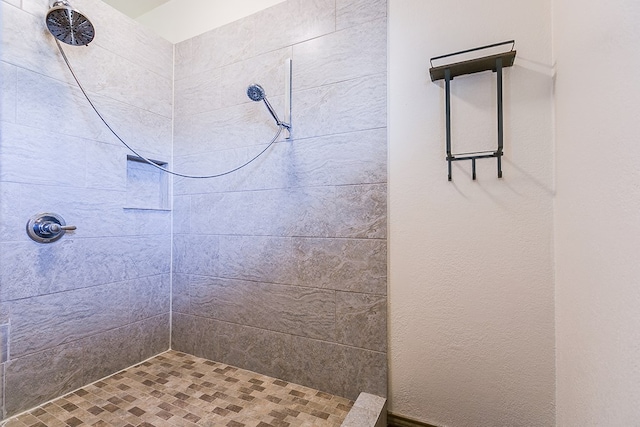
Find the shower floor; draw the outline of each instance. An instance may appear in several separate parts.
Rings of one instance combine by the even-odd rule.
[[[112,426],[127,427],[180,426],[203,427],[222,426],[233,427],[340,426],[353,404],[350,400],[224,364],[215,362],[171,350],[130,368],[120,372],[32,410],[8,421],[5,427]]]

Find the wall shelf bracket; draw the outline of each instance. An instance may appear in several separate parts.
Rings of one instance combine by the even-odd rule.
[[[472,179],[476,180],[476,160],[487,158],[497,158],[497,176],[502,179],[502,165],[501,158],[503,154],[503,101],[502,72],[503,68],[513,66],[516,54],[515,48],[515,41],[511,40],[431,58],[430,76],[432,81],[445,80],[445,110],[446,144],[446,159],[448,163],[448,180],[452,181],[452,161],[471,160],[472,166]],[[498,145],[496,150],[467,153],[452,154],[451,127],[451,103],[450,84],[454,77],[481,72],[490,71],[497,73],[497,109]],[[504,52],[438,66],[433,66],[433,62],[478,51],[494,49],[511,44],[511,50]]]

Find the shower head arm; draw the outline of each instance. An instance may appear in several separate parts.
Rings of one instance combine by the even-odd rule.
[[[281,121],[273,108],[265,96],[262,99],[269,112],[272,116],[276,122],[278,126],[283,127],[288,130],[291,128],[291,125],[287,123]]]

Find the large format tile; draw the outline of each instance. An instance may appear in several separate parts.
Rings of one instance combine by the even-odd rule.
[[[294,90],[320,86],[386,72],[386,26],[383,20],[369,22],[299,44],[293,47],[293,55],[295,62],[292,81]]]
[[[82,253],[78,242],[73,240],[63,240],[45,246],[39,245],[35,242],[15,243],[0,243],[0,300],[4,301],[37,296],[47,294],[56,286],[67,286],[74,284],[82,286],[85,282],[86,272],[84,268],[76,268]]]
[[[46,75],[53,76],[59,75],[63,78],[69,78],[68,72],[64,74],[63,62],[58,60],[59,54],[51,36],[45,28],[44,19],[44,11],[40,17],[28,13],[3,1],[0,5],[2,9],[0,13],[1,22],[0,29],[2,49],[1,60],[25,69],[36,70]]]
[[[386,127],[387,116],[386,99],[386,73],[369,76],[328,85],[294,92],[292,102],[295,107],[295,119],[294,138],[305,138],[370,129]]]
[[[386,396],[387,382],[387,353],[378,352],[300,337],[291,336],[290,365],[285,379],[351,399],[355,399],[361,392],[366,392],[380,396]]]
[[[137,363],[142,361],[167,350],[170,348],[170,342],[171,314],[165,313],[131,324],[134,329],[134,338],[130,345],[129,351],[133,352],[133,356]]]
[[[335,31],[335,0],[288,0],[256,13],[253,17],[255,21],[255,48],[257,52],[267,52],[295,44],[303,41],[322,36],[331,32]]]
[[[336,325],[335,320],[336,307],[335,302],[335,293],[332,291],[293,286],[202,277],[192,277],[190,288],[190,313],[197,316],[212,318],[223,321],[257,327],[273,331],[327,340],[335,340]]]
[[[17,71],[16,67],[4,62],[0,62],[0,85],[1,90],[0,107],[0,121],[7,123],[15,122],[16,112]]]
[[[387,156],[386,129],[382,128],[301,140],[290,143],[287,150],[281,150],[284,158],[281,162],[287,174],[286,181],[290,186],[302,186],[339,185],[387,182]]]
[[[302,286],[384,295],[386,291],[387,277],[387,241],[380,239],[332,239],[294,238],[294,257],[296,264],[296,283]]]
[[[177,312],[173,312],[171,316],[171,334],[170,338],[171,342],[171,349],[178,351],[196,355],[195,351],[196,339],[196,334],[200,335],[204,332],[196,329],[196,324],[194,323],[195,317],[190,315]],[[202,346],[203,342],[199,342],[198,345]],[[203,325],[199,324],[197,326],[199,328]]]
[[[177,273],[184,273],[216,276],[220,270],[219,237],[211,235],[199,234],[179,235],[177,234],[173,236],[173,270]],[[205,225],[203,225],[203,230],[210,232]]]
[[[138,347],[135,325],[128,324],[121,327],[102,332],[82,340],[78,343],[86,349],[84,353],[86,370],[85,371],[85,384],[98,380],[130,366],[140,361],[135,352],[130,350]]]
[[[91,142],[84,139],[72,137],[65,137],[47,130],[4,123],[2,127],[2,142],[0,146],[0,180],[5,181],[67,186],[77,186],[84,187],[87,174],[86,161],[86,145]],[[64,157],[64,168],[61,162],[61,157]],[[63,168],[65,173],[60,173]]]
[[[172,276],[171,289],[171,297],[172,305],[171,307],[172,313],[180,313],[187,314],[191,313],[190,304],[189,286],[190,276],[186,274],[176,273],[174,272]]]
[[[91,55],[76,55],[77,50],[70,47],[63,48],[68,52],[69,60],[79,80],[87,91],[105,96],[129,105],[144,109],[167,118],[171,118],[172,112],[172,82],[170,78],[161,76],[127,59],[122,58],[118,52],[111,51],[96,45],[91,45]],[[101,64],[97,68],[96,64]]]
[[[159,36],[149,29],[119,12],[105,2],[98,0],[85,0],[82,5],[82,10],[92,21],[96,29],[96,36],[92,44],[98,46],[115,53],[129,61],[166,79],[173,79],[173,44]]]
[[[77,229],[65,235],[61,241],[76,238],[113,237],[133,234],[138,229],[133,221],[129,221],[123,210],[125,193],[117,191],[90,188],[70,187],[24,183],[2,182],[2,202],[0,206],[0,241],[31,242],[25,231],[25,225],[31,216],[46,211],[62,215],[68,225],[75,225]]]
[[[69,392],[84,385],[84,349],[77,343],[70,343],[48,350],[21,358],[12,360],[6,364],[5,379],[5,410],[7,416],[11,416]]]
[[[123,239],[126,243],[126,247],[124,247],[120,256],[124,260],[125,268],[125,276],[129,279],[140,277],[171,273],[171,239],[169,234],[165,235],[154,235],[130,237]]]
[[[336,0],[336,26],[338,30],[382,18],[387,17],[387,0]]]
[[[110,285],[88,288],[15,301],[11,303],[11,359],[16,358],[80,339],[102,331],[121,326],[130,322],[130,308],[128,283],[118,283]]]
[[[233,362],[236,366],[278,378],[284,378],[287,374],[290,362],[291,336],[286,334],[199,317],[193,317],[193,326],[197,330],[194,351],[194,355],[225,363]]]
[[[382,352],[386,352],[387,346],[387,323],[386,296],[344,292],[336,292],[336,328],[337,342],[354,347],[364,348]]]
[[[134,279],[129,282],[129,297],[131,313],[130,322],[139,321],[162,314],[170,312],[170,274],[162,274]]]
[[[78,88],[24,69],[19,69],[17,79],[17,100],[16,121],[20,124],[53,131],[60,134],[107,142],[120,146],[121,144],[94,112]],[[153,155],[156,160],[167,160],[171,152],[171,119],[98,94],[90,94],[93,102],[114,131],[126,142],[143,155]],[[65,111],[61,118],[60,111]]]
[[[255,49],[254,33],[255,29],[253,18],[239,20],[179,43],[175,45],[175,79],[179,80],[191,77],[197,74],[245,59],[254,55]]]
[[[337,236],[364,238],[386,238],[387,228],[387,184],[372,184],[370,185],[340,186],[336,188],[335,210],[339,213],[335,231]]]
[[[299,140],[283,141],[276,143],[256,161],[241,170],[225,176],[211,180],[197,180],[182,178],[174,178],[174,194],[200,194],[320,186],[386,182],[387,172],[386,164],[387,158],[386,128],[375,129]],[[229,169],[235,165],[240,165],[257,154],[264,146],[248,147],[174,158],[177,170],[204,173]]]
[[[197,154],[206,154],[208,158],[213,158],[210,153],[225,149],[254,146],[268,143],[275,136],[277,129],[273,120],[264,106],[259,103],[251,102],[223,108],[216,110],[184,117],[175,123],[175,156],[185,156]],[[182,173],[193,174],[215,174],[228,171],[243,163],[235,162],[218,169],[208,167],[196,170],[190,169]],[[277,108],[278,100],[274,99],[273,106]]]
[[[272,283],[289,284],[293,282],[292,248],[292,241],[288,238],[261,236],[221,236],[219,254],[219,276],[224,278],[239,279]]]

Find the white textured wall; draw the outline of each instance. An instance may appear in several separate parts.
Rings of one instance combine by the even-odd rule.
[[[177,43],[245,17],[279,3],[285,0],[245,0],[231,2],[227,0],[172,0],[137,18],[137,21],[147,26],[160,35],[173,43]],[[228,47],[233,50],[233,45]]]
[[[441,426],[549,426],[554,424],[554,299],[552,238],[553,164],[551,48],[551,1],[515,2],[509,0],[437,2],[414,0],[390,0],[389,18],[390,194],[390,411]],[[497,179],[495,160],[478,161],[478,182],[470,179],[470,162],[453,165],[453,182],[447,182],[444,140],[444,88],[428,79],[429,57],[509,39],[516,39],[518,54],[515,66],[505,71],[505,142],[504,179]],[[454,148],[462,150],[495,146],[495,74],[486,74],[456,78],[452,83]]]
[[[622,0],[607,4],[597,1],[556,0],[554,8],[554,48],[557,65],[556,99],[557,109],[556,293],[557,309],[557,410],[559,426],[637,426],[640,418],[640,283],[640,147],[637,140],[640,133],[640,86],[637,75],[640,64],[639,39],[640,3],[634,0]]]

